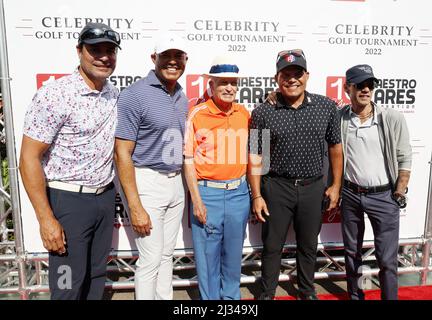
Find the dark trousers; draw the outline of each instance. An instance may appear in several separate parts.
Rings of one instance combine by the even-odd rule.
[[[399,230],[399,208],[395,201],[391,198],[391,190],[372,194],[357,194],[345,187],[344,186],[342,196],[342,230],[345,252],[345,257],[348,291],[351,299],[356,300],[360,300],[364,299],[364,295],[361,284],[366,282],[362,282],[361,270],[359,270],[362,264],[362,247],[365,227],[364,216],[365,212],[370,220],[374,236],[375,254],[379,268],[379,278],[381,289],[381,298],[387,300],[397,300],[398,285],[397,270],[398,265],[397,261]]]
[[[64,229],[67,245],[67,254],[61,256],[50,252],[49,259],[49,284],[52,300],[98,300],[102,299],[105,285],[107,260],[111,247],[114,220],[115,198],[115,188],[113,187],[100,195],[90,194],[84,194],[48,188],[48,193],[50,204],[56,217]]]
[[[280,269],[282,249],[285,242],[290,224],[293,220],[297,246],[296,260],[297,264],[297,282],[300,293],[307,295],[314,294],[315,290],[313,285],[318,241],[317,237],[321,228],[322,217],[321,210],[324,188],[322,179],[305,186],[296,186],[283,177],[275,177],[263,176],[262,181],[262,194],[266,202],[270,215],[265,217],[266,221],[262,227],[262,239],[263,243],[262,262],[262,289],[264,293],[273,296],[277,287]]]

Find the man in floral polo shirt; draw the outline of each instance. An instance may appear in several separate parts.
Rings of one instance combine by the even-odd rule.
[[[114,176],[113,162],[114,135],[116,123],[116,102],[119,91],[106,80],[115,70],[117,52],[120,42],[119,34],[106,25],[98,23],[89,23],[82,29],[76,49],[81,64],[74,72],[40,88],[34,97],[26,113],[24,127],[20,161],[20,170],[24,186],[35,210],[40,227],[40,234],[44,246],[49,252],[49,285],[51,292],[51,299],[66,299],[70,300],[102,298],[106,276],[106,263],[111,247],[112,232],[114,215],[115,191],[112,181]]]

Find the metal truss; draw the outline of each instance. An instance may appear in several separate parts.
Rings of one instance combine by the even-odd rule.
[[[2,151],[0,154],[0,288],[5,288],[16,285],[16,281],[11,275],[17,272],[18,268],[16,262],[15,242],[13,241],[14,229],[9,226],[8,220],[10,220],[12,213],[11,197],[9,191],[9,180],[3,180],[3,152],[6,148],[6,140],[5,125],[2,104],[0,101],[0,147]]]
[[[9,180],[3,186],[3,180],[0,176],[0,294],[18,293],[21,299],[29,299],[29,294],[35,292],[48,292],[48,253],[29,253],[25,251],[22,230],[18,178],[17,158],[15,150],[14,131],[12,117],[12,107],[5,27],[3,0],[0,0],[0,80],[4,105],[0,112],[0,148],[6,145],[7,163]],[[432,236],[432,165],[431,167],[427,204],[424,237],[413,239],[403,239],[399,241],[400,248],[398,256],[398,274],[411,273],[419,273],[419,284],[426,284],[428,271],[432,271],[430,255]],[[117,251],[112,253],[107,264],[108,276],[106,287],[113,290],[128,289],[134,288],[134,274],[137,258],[137,251]],[[315,274],[315,279],[341,279],[345,277],[343,243],[325,243],[319,245],[317,262],[319,266]],[[176,250],[174,256],[174,277],[173,286],[178,287],[196,286],[197,282],[195,270],[195,262],[192,250]],[[241,284],[257,282],[260,276],[261,254],[262,247],[246,247],[243,252]],[[289,244],[284,247],[279,281],[292,281],[296,275],[295,254],[295,245]],[[374,254],[373,242],[364,242],[363,260],[369,268],[363,269],[363,275],[372,276],[377,275],[379,271],[376,266]],[[11,215],[13,223],[13,229],[6,222]]]
[[[112,290],[134,289],[134,274],[137,258],[137,251],[117,251],[112,253],[107,264],[108,277],[106,288]],[[345,266],[343,254],[343,244],[339,243],[319,244],[317,262],[318,267],[315,273],[315,279],[345,279]],[[422,272],[432,271],[431,260],[423,268],[424,258],[422,251],[427,241],[421,239],[412,239],[400,240],[400,247],[398,257],[398,274],[417,273],[421,284]],[[25,295],[38,292],[48,292],[48,257],[46,253],[41,254],[27,253],[25,259],[25,266],[26,282]],[[174,287],[185,287],[196,286],[198,282],[196,277],[194,256],[192,250],[176,250],[173,258],[174,270],[174,276],[173,283]],[[0,294],[13,293],[19,293],[19,271],[15,262],[16,254],[0,255]],[[262,247],[249,247],[244,249],[242,261],[242,271],[241,284],[256,283],[260,277],[261,255]],[[295,245],[286,245],[283,251],[279,281],[293,281],[296,276]],[[372,278],[378,274],[379,270],[376,265],[373,242],[365,242],[364,246],[363,259],[367,267],[363,270],[363,274]]]

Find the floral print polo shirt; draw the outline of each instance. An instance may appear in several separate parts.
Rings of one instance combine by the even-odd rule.
[[[118,91],[108,80],[101,91],[93,90],[87,85],[77,69],[74,73],[61,78],[40,88],[35,95],[25,115],[24,128],[24,135],[36,140],[51,145],[41,160],[47,181],[59,181],[96,188],[104,186],[111,182],[114,176],[113,160],[114,140],[117,113],[116,106]]]

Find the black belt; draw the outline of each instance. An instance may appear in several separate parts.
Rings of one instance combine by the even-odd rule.
[[[344,180],[344,187],[345,187],[358,194],[370,194],[382,192],[387,191],[391,189],[391,185],[389,184],[377,186],[366,187],[360,186],[347,180]]]
[[[313,177],[303,178],[294,178],[276,174],[277,173],[271,172],[268,175],[271,177],[275,177],[282,178],[286,181],[290,183],[294,184],[294,186],[298,186],[298,185],[302,186],[306,186],[311,184],[319,180],[324,176],[322,175],[318,175]]]

